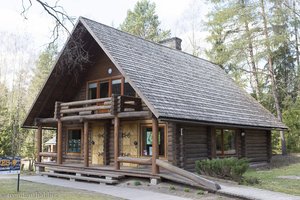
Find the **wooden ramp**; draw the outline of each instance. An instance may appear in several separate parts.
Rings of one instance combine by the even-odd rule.
[[[215,192],[220,189],[220,186],[216,183],[200,176],[177,167],[165,161],[157,159],[156,163],[161,169],[159,174],[153,175],[150,168],[129,168],[123,167],[123,169],[115,170],[112,166],[100,167],[84,167],[80,165],[71,164],[59,165],[55,163],[36,163],[36,166],[42,167],[44,170],[40,171],[39,173],[44,176],[54,177],[68,179],[74,181],[84,181],[100,183],[111,184],[117,184],[121,180],[126,177],[134,177],[156,179],[162,179],[169,180],[175,182],[192,186],[197,187],[203,188],[210,191]]]
[[[175,174],[175,176],[173,175],[164,174],[160,174],[161,177],[167,179],[174,181],[179,182],[186,184],[188,184],[194,186],[198,186],[206,189],[210,191],[214,191],[214,192],[220,189],[221,189],[220,185],[212,181],[195,174],[182,169],[175,166],[165,161],[157,159],[156,162],[157,165],[162,168],[171,172]]]

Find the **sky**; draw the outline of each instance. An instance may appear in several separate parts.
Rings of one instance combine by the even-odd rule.
[[[21,0],[6,0],[1,3],[0,12],[0,33],[5,33],[6,35],[13,34],[17,37],[26,38],[23,42],[28,44],[18,50],[20,54],[24,53],[28,57],[33,56],[37,56],[39,51],[43,50],[51,40],[51,33],[54,24],[52,18],[47,15],[39,4],[32,0],[32,5],[25,15],[21,15],[22,9],[23,11]],[[188,51],[189,47],[189,40],[191,27],[190,20],[191,16],[197,15],[198,39],[201,47],[201,42],[205,48],[205,35],[199,28],[201,21],[205,20],[205,16],[207,13],[207,7],[204,0],[149,0],[156,4],[156,12],[161,22],[161,28],[171,30],[172,36],[176,36],[183,39],[183,50]],[[83,16],[107,25],[117,27],[123,22],[129,9],[133,10],[137,0],[61,0],[57,3],[62,6],[69,16],[77,17]],[[5,73],[8,73],[8,83],[14,78],[11,77],[16,67],[9,67]],[[9,45],[0,45],[0,53],[8,49],[4,49]],[[29,5],[29,0],[23,0],[25,7]],[[50,5],[54,4],[57,1],[47,0]],[[65,43],[66,37],[61,38],[61,43]]]

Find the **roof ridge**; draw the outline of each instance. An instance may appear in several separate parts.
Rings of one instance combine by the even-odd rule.
[[[80,15],[79,19],[88,20],[101,25],[117,31],[134,37],[145,41],[151,43],[155,45],[161,46],[161,47],[169,49],[173,51],[182,53],[198,59],[202,60],[206,62],[208,62],[220,68],[221,68],[220,65],[217,64],[213,62],[208,60],[191,54],[184,51],[172,48],[161,44],[138,36],[124,31],[118,29],[107,25],[91,19],[81,16]],[[169,38],[168,38],[164,40],[171,39]],[[178,36],[173,36],[176,37]]]

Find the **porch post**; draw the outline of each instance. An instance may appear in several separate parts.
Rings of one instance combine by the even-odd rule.
[[[120,168],[120,163],[118,162],[119,152],[119,135],[120,119],[116,116],[115,115],[114,122],[114,162],[115,170],[119,170]]]
[[[41,156],[39,155],[42,150],[42,127],[39,123],[38,128],[36,132],[36,150],[37,162],[41,162]]]
[[[57,132],[57,164],[62,164],[62,123],[60,119],[58,119]]]
[[[154,115],[152,118],[152,174],[155,175],[159,173],[159,169],[157,165],[156,164],[156,159],[160,158],[159,157],[159,153],[158,138],[158,121],[156,117]]]
[[[88,167],[89,165],[89,149],[88,134],[88,128],[89,124],[86,120],[84,123],[84,167]]]

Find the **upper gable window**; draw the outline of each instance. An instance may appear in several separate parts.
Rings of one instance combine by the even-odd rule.
[[[121,81],[122,83],[121,79],[114,79],[116,80],[112,80],[112,94],[117,95],[121,95]]]
[[[97,97],[97,83],[89,83],[88,86],[88,99],[96,99]]]
[[[135,92],[134,90],[126,79],[125,78],[124,85],[124,95],[127,96],[133,96],[134,97],[136,93]]]
[[[100,98],[104,98],[109,97],[109,82],[107,81],[105,82],[100,82]]]

